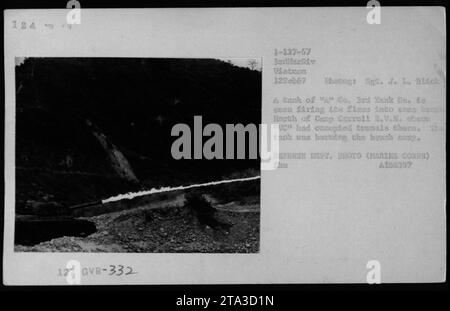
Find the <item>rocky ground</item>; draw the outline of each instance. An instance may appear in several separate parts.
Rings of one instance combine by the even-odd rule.
[[[103,252],[178,253],[253,253],[259,251],[259,228],[260,224],[259,197],[250,197],[244,201],[237,201],[219,204],[212,198],[208,198],[216,210],[215,216],[220,223],[230,224],[229,228],[212,228],[199,222],[196,216],[183,205],[183,199],[182,195],[171,202],[166,204],[147,204],[130,209],[83,218],[94,222],[97,228],[97,232],[86,237],[72,237],[66,236],[54,239],[32,246],[16,245],[15,251],[48,252]]]

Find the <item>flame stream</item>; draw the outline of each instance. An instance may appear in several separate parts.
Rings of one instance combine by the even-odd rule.
[[[125,194],[121,194],[102,200],[102,204],[121,200],[128,199],[133,199],[133,198],[152,194],[159,193],[189,189],[193,188],[197,188],[215,185],[222,184],[237,182],[249,181],[253,180],[260,179],[260,176],[254,176],[254,177],[234,179],[223,180],[210,182],[199,184],[195,184],[186,186],[168,187],[162,187],[157,189],[153,188],[149,190],[142,191],[136,192],[130,192]]]

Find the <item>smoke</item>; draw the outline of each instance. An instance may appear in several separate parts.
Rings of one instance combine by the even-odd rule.
[[[144,196],[153,194],[157,193],[161,193],[182,190],[210,186],[229,183],[238,182],[242,182],[260,179],[260,176],[256,176],[252,177],[235,179],[231,179],[218,181],[209,182],[200,184],[195,184],[186,186],[168,187],[162,187],[157,189],[153,188],[149,190],[142,191],[136,192],[130,192],[125,194],[121,194],[102,200],[102,204],[121,200],[128,199],[132,199],[136,197]]]

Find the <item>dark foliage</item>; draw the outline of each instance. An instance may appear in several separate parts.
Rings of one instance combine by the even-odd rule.
[[[200,225],[208,226],[215,229],[220,228],[229,229],[230,225],[219,221],[216,219],[215,214],[216,211],[209,201],[205,199],[205,197],[195,192],[190,192],[185,195],[185,202],[184,206],[189,210],[196,216],[199,221]]]
[[[201,195],[195,192],[190,192],[185,195],[185,207],[192,211],[197,215],[199,215],[202,217],[214,217],[215,210],[209,201],[208,201]]]
[[[261,120],[261,72],[234,66],[226,62],[211,59],[93,58],[28,58],[16,68],[16,164],[18,168],[17,189],[18,201],[52,194],[52,200],[67,204],[73,204],[139,188],[207,181],[249,168],[259,169],[259,160],[172,160],[170,149],[175,138],[171,136],[171,127],[177,123],[193,124],[193,115],[202,115],[204,124],[215,122],[223,125],[227,123],[259,124]],[[88,119],[122,151],[129,161],[141,184],[131,185],[117,178],[107,162],[105,153],[86,124]]]

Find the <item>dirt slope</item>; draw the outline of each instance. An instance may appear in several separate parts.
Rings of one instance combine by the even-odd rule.
[[[130,209],[91,217],[84,217],[84,219],[91,220],[96,224],[97,232],[84,238],[78,237],[61,237],[32,246],[17,245],[14,251],[55,252],[126,252],[155,253],[170,253],[174,252],[187,253],[197,252],[206,253],[251,253],[259,251],[259,205],[258,198],[248,198],[247,203],[231,202],[224,204],[212,203],[217,210],[216,214],[217,220],[231,225],[229,229],[217,228],[201,225],[195,216],[183,207],[183,196],[179,196],[169,204],[150,203]]]

